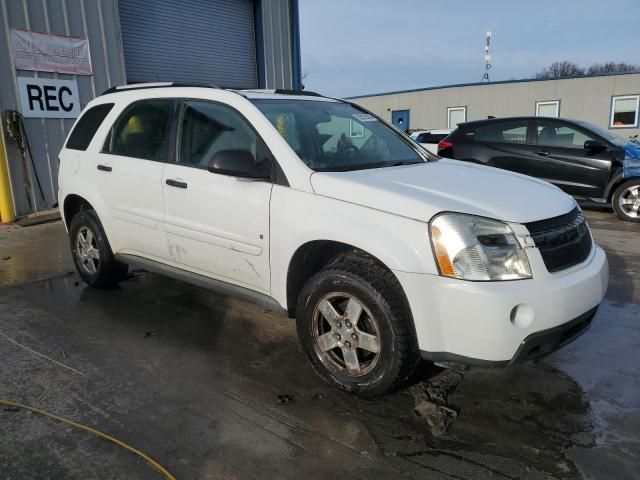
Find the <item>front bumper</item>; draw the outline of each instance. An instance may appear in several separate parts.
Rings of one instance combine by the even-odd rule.
[[[468,365],[486,367],[502,367],[540,358],[550,354],[573,341],[588,330],[599,307],[595,307],[584,314],[562,325],[534,333],[525,338],[513,357],[509,360],[499,361],[494,361],[471,358],[445,352],[436,353],[421,351],[422,358],[434,362],[445,362],[460,363]]]
[[[411,305],[419,346],[424,358],[436,361],[451,361],[477,365],[505,365],[534,358],[550,353],[575,338],[587,328],[605,294],[608,283],[608,266],[605,252],[596,245],[585,262],[566,270],[552,274],[548,273],[537,249],[531,249],[529,255],[535,278],[527,280],[499,282],[472,282],[431,275],[395,271]],[[531,322],[525,325],[512,322],[512,312],[515,306],[525,306],[531,313]]]

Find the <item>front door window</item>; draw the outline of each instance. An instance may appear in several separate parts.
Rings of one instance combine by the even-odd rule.
[[[583,131],[571,126],[553,122],[538,121],[536,130],[537,138],[537,144],[541,146],[553,147],[576,148],[584,149],[584,143],[589,140],[594,140],[594,138]]]

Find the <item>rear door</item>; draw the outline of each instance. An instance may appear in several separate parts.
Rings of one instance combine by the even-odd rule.
[[[265,293],[270,289],[269,250],[269,205],[273,183],[239,178],[208,172],[208,163],[219,150],[248,149],[259,162],[265,159],[266,146],[240,113],[223,104],[202,100],[183,101],[178,138],[177,161],[166,165],[162,182],[165,211],[166,238],[172,261],[183,265],[188,270]]]
[[[479,124],[471,134],[467,136],[469,143],[467,157],[482,164],[525,174],[530,174],[530,163],[532,152],[534,148],[530,140],[530,131],[531,121],[526,119],[514,119],[483,124]]]
[[[606,143],[585,129],[560,120],[542,119],[536,119],[535,135],[536,145],[532,157],[532,175],[550,182],[572,195],[591,198],[601,198],[604,194],[605,186],[609,177],[612,164],[612,153],[607,150],[592,152],[584,149],[584,142],[590,140],[596,140]]]
[[[164,211],[162,192],[162,178],[165,165],[171,154],[172,147],[175,101],[170,99],[150,99],[135,102],[124,109],[113,125],[101,152],[97,155],[97,163],[94,171],[95,183],[106,203],[112,222],[112,232],[115,236],[111,244],[117,252],[143,256],[154,259],[166,259],[168,251],[162,230]]]

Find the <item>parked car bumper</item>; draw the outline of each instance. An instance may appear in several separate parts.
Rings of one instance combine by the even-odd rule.
[[[542,264],[538,254],[532,258],[534,277],[528,280],[497,282],[472,282],[431,275],[394,271],[403,286],[411,307],[420,349],[424,358],[434,361],[451,361],[477,365],[505,365],[535,358],[548,354],[573,340],[587,329],[606,291],[608,283],[608,265],[605,252],[595,245],[588,259],[578,266],[553,274],[548,273]],[[519,313],[514,315],[516,306]]]

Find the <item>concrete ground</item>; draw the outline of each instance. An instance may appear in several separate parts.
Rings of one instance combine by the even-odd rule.
[[[363,400],[337,391],[318,380],[298,347],[293,321],[239,300],[217,296],[205,290],[140,271],[114,291],[98,291],[87,287],[74,272],[61,222],[28,227],[0,227],[0,398],[32,405],[108,433],[149,455],[179,479],[313,479],[317,478],[542,479],[554,478],[637,479],[640,457],[640,226],[617,221],[610,212],[587,212],[596,240],[608,251],[612,284],[590,331],[564,349],[540,361],[504,369],[453,372],[422,364],[412,388],[374,400]],[[50,418],[26,410],[0,406],[0,476],[4,479],[161,479],[162,475],[139,457],[114,444]]]

